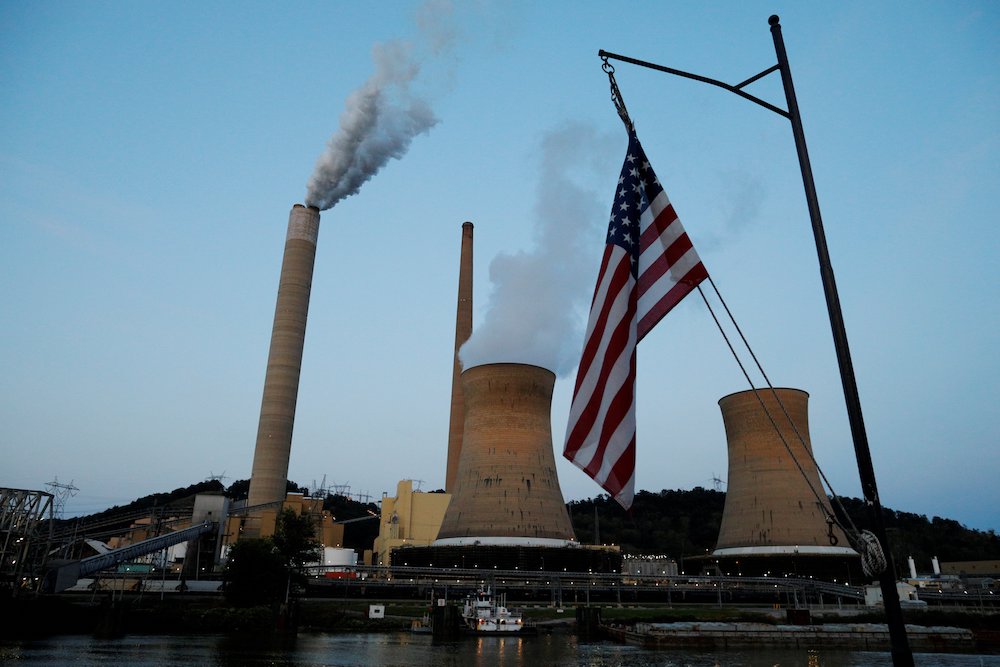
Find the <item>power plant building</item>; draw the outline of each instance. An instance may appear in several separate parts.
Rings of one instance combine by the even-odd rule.
[[[382,497],[379,534],[374,543],[374,565],[389,565],[392,550],[405,546],[429,546],[436,538],[452,495],[445,493],[426,493],[413,490],[413,480],[403,480],[397,483],[396,497]]]
[[[315,529],[315,537],[324,548],[342,548],[344,540],[344,526],[334,522],[334,518],[330,512],[323,509],[323,498],[307,497],[301,492],[288,492],[282,503],[268,507],[255,509],[249,506],[231,511],[226,522],[224,544],[229,545],[244,537],[264,538],[274,535],[279,513],[288,509],[299,516],[309,517]]]

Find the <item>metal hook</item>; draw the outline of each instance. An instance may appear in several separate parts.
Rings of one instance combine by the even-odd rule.
[[[608,75],[609,79],[612,101],[615,106],[618,113],[627,129],[631,132],[634,127],[626,108],[614,76],[615,68],[609,61],[607,56],[600,56],[603,62],[602,66],[602,70]]]

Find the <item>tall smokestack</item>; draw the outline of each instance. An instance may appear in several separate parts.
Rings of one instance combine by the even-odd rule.
[[[304,340],[320,217],[319,209],[296,204],[290,212],[262,400],[257,438],[249,490],[248,506],[285,500],[286,483]]]
[[[555,374],[543,368],[524,364],[501,363],[476,366],[461,373],[465,416],[463,443],[453,494],[438,535],[437,545],[482,544],[561,545],[575,538],[557,477],[551,434],[551,400]]]
[[[453,379],[445,488],[447,493],[453,493],[463,441],[464,415],[464,407],[461,383],[462,364],[459,355],[459,350],[472,334],[473,274],[473,223],[463,222],[460,260],[456,323],[455,350],[453,365]]]

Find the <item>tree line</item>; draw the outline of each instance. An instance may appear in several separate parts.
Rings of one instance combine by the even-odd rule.
[[[567,503],[577,539],[584,543],[618,544],[625,553],[666,555],[678,560],[713,550],[717,541],[726,496],[724,492],[695,487],[691,490],[640,491],[636,495],[631,510],[627,513],[607,495]],[[896,566],[906,568],[906,557],[913,556],[920,571],[929,571],[932,556],[945,561],[1000,560],[1000,538],[994,530],[983,531],[967,528],[955,520],[883,508],[883,517]],[[841,505],[859,530],[874,529],[864,500],[855,498],[840,498]]]

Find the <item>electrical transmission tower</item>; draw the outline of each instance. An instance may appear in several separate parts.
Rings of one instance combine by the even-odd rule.
[[[712,481],[715,491],[720,492],[723,490],[722,488],[725,482],[713,473]]]
[[[55,518],[61,519],[66,502],[71,497],[76,495],[79,489],[75,487],[72,480],[69,484],[60,483],[55,476],[52,482],[45,483],[46,490],[53,496],[54,502],[53,513]]]

